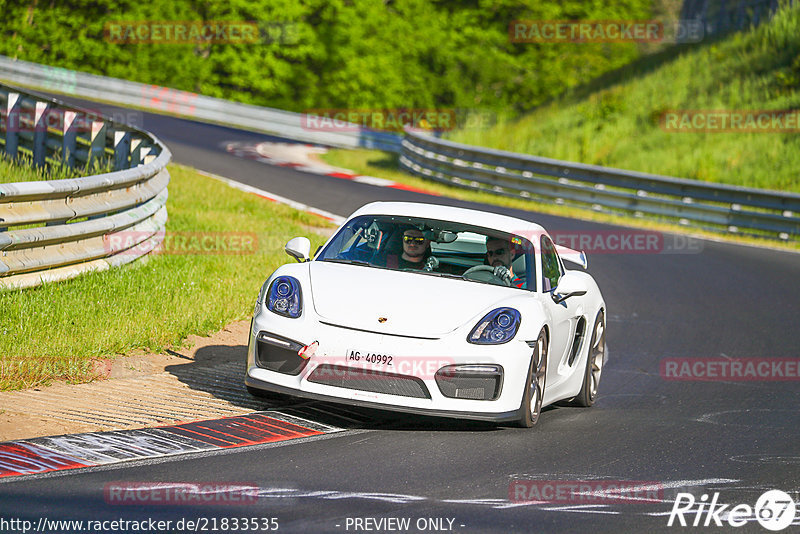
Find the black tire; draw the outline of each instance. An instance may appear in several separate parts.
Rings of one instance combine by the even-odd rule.
[[[533,427],[538,421],[541,412],[543,396],[545,389],[548,349],[548,340],[546,331],[542,329],[539,335],[532,355],[527,378],[518,416],[517,425],[524,428]]]
[[[603,310],[598,313],[592,332],[592,333],[582,387],[577,396],[569,403],[574,406],[585,407],[589,407],[593,405],[596,400],[600,381],[605,360],[605,323]]]

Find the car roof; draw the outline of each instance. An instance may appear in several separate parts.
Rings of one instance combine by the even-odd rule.
[[[433,204],[410,202],[373,202],[363,206],[353,213],[350,218],[363,215],[385,215],[418,217],[471,224],[512,234],[517,234],[529,239],[546,231],[538,224],[514,217],[477,210]]]

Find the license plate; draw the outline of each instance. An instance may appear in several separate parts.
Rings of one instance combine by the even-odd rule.
[[[350,361],[378,364],[383,366],[392,367],[394,358],[393,356],[388,354],[362,350],[350,349],[347,352],[347,360]]]

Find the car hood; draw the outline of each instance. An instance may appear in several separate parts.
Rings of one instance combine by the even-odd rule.
[[[322,320],[341,326],[388,334],[436,338],[448,333],[466,324],[470,327],[481,318],[476,316],[514,295],[515,289],[415,273],[401,272],[363,266],[314,261],[309,264],[312,300],[314,308]],[[386,318],[382,323],[378,318]]]

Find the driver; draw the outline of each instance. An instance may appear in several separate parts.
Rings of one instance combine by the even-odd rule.
[[[526,287],[526,278],[517,277],[513,272],[512,267],[512,262],[516,253],[516,248],[510,241],[501,238],[487,237],[486,246],[486,264],[495,267],[494,275],[500,278],[509,280],[512,286],[525,289]]]

